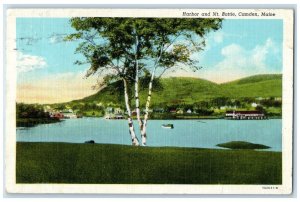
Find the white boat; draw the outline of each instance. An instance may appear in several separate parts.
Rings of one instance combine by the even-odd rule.
[[[171,129],[175,128],[174,127],[174,125],[172,124],[164,124],[163,123],[162,128]]]

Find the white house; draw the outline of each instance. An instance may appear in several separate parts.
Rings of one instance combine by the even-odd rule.
[[[62,112],[62,113],[65,119],[66,118],[77,118],[77,115],[72,112],[68,111],[64,112]]]
[[[183,114],[185,112],[181,109],[178,109],[176,113],[179,114]]]
[[[114,108],[114,114],[123,114],[125,112],[120,108]]]
[[[254,102],[250,105],[255,108],[256,106],[257,108],[258,104]]]

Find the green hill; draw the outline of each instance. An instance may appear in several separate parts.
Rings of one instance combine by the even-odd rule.
[[[244,78],[235,81],[219,84],[209,81],[203,79],[183,77],[179,77],[165,78],[161,79],[162,89],[154,91],[152,95],[152,106],[159,105],[184,103],[189,104],[204,100],[208,100],[219,97],[239,98],[244,97],[282,97],[282,74],[269,74],[267,75],[257,75]],[[100,102],[104,104],[110,103],[123,105],[124,103],[123,86],[121,82],[116,82],[104,88],[97,93],[88,97],[78,100],[72,101],[71,103],[83,102],[84,103]],[[145,89],[140,92],[141,101],[141,105],[145,104],[147,93],[147,89]]]
[[[230,97],[238,97],[236,98],[243,97],[281,97],[282,95],[282,75],[280,74],[267,74],[263,75],[257,75],[244,78],[234,81],[222,84],[221,85],[223,89],[224,90],[229,92],[230,93]]]
[[[243,78],[233,81],[225,83],[223,84],[237,84],[239,85],[253,83],[265,81],[274,80],[280,80],[280,82],[282,78],[282,74],[262,74],[260,75],[255,75]]]

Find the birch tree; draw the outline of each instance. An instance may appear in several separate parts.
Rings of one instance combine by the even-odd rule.
[[[80,65],[85,64],[91,65],[86,74],[86,77],[96,74],[98,74],[105,78],[101,83],[102,86],[111,81],[123,80],[124,92],[125,107],[127,112],[128,118],[129,133],[131,137],[132,145],[139,146],[139,141],[137,137],[133,122],[129,93],[131,81],[135,78],[134,66],[134,62],[136,62],[136,67],[138,58],[135,55],[134,43],[135,45],[134,37],[132,37],[133,29],[132,25],[128,19],[120,18],[72,18],[70,21],[72,26],[77,32],[66,37],[66,40],[72,41],[73,40],[79,40],[80,43],[76,50],[76,53],[81,53],[85,59],[84,61],[76,61],[75,63]]]
[[[132,119],[132,114],[130,98],[128,93],[131,88],[130,83],[134,83],[134,90],[135,108],[142,140],[142,145],[146,145],[146,139],[147,123],[149,116],[149,110],[154,80],[161,77],[165,71],[177,67],[178,64],[184,64],[195,70],[198,68],[195,62],[191,57],[193,53],[201,50],[205,45],[204,35],[210,31],[219,29],[221,25],[221,19],[174,18],[71,18],[71,25],[77,32],[68,36],[66,40],[82,40],[76,51],[84,55],[86,59],[85,63],[77,61],[76,64],[82,64],[86,63],[91,64],[86,76],[96,74],[106,74],[106,78],[113,78],[113,80],[123,80],[125,105],[128,115],[128,121],[129,129],[133,145],[139,145]],[[145,114],[143,120],[141,117],[139,92],[140,78],[146,70],[151,73],[148,89],[148,94],[145,106]],[[160,69],[159,75],[157,75],[158,69]]]
[[[211,19],[207,18],[203,19],[191,18],[159,18],[152,20],[151,25],[154,36],[151,43],[152,44],[150,54],[154,60],[154,64],[150,68],[152,71],[148,89],[148,94],[145,107],[145,113],[141,130],[142,145],[146,145],[146,141],[147,137],[146,133],[147,129],[147,123],[149,116],[149,109],[151,101],[153,82],[158,68],[162,68],[158,77],[160,78],[166,71],[172,68],[178,68],[177,64],[183,64],[194,71],[198,70],[197,62],[190,57],[193,53],[201,51],[205,46],[205,35],[211,31],[221,28],[222,19]]]

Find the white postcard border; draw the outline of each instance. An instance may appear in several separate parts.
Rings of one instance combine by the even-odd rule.
[[[290,194],[292,191],[292,160],[293,155],[292,151],[293,131],[293,56],[294,52],[293,47],[293,35],[294,17],[293,10],[289,9],[9,9],[7,12],[7,48],[6,54],[7,58],[5,83],[6,85],[6,111],[5,162],[6,184],[6,191],[10,193],[86,193],[125,194]],[[223,18],[228,19],[283,19],[284,26],[283,41],[283,71],[282,108],[283,112],[282,117],[282,185],[162,185],[158,184],[152,185],[137,185],[128,184],[124,185],[90,184],[16,184],[16,120],[15,113],[16,91],[16,67],[16,51],[14,50],[16,46],[15,38],[16,34],[16,18],[19,17],[77,17],[79,16],[90,17],[182,17],[184,11],[197,13],[212,12],[233,12],[237,13],[242,12],[246,13],[251,12],[271,12],[277,14],[273,17],[267,16],[252,17],[246,16],[228,16]],[[214,16],[205,16],[209,18]]]

